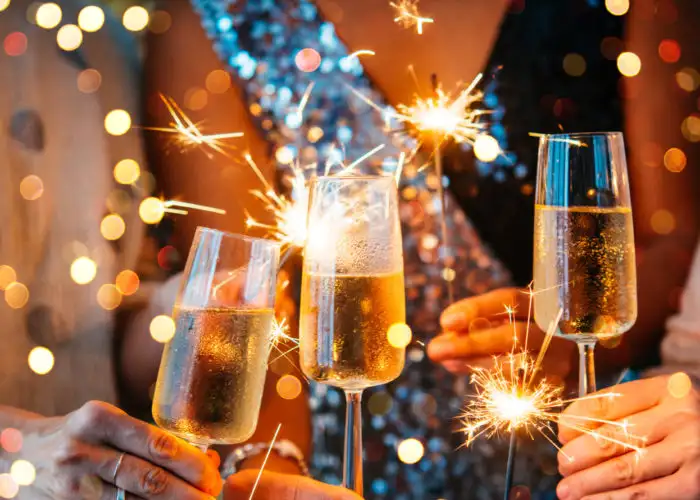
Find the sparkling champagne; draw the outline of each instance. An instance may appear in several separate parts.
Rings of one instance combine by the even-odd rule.
[[[165,348],[153,402],[153,416],[159,426],[190,442],[205,444],[244,442],[254,433],[257,423],[267,368],[268,352],[273,315],[273,309],[258,310],[205,308],[201,309],[180,308],[175,310],[176,328],[175,335]]]
[[[546,330],[562,308],[563,312],[556,333],[561,336],[573,338],[585,338],[606,340],[620,335],[629,330],[636,320],[637,312],[635,259],[632,214],[629,208],[572,207],[568,208],[537,205],[535,216],[534,298],[535,320],[541,329]]]
[[[301,363],[303,372],[311,379],[347,390],[358,390],[387,383],[397,378],[403,369],[406,349],[391,346],[387,333],[392,325],[405,323],[405,304],[403,272],[388,274],[366,275],[321,275],[304,273],[302,283],[302,294],[300,324]]]

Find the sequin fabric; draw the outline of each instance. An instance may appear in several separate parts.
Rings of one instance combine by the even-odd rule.
[[[396,382],[364,392],[365,496],[369,499],[416,500],[501,499],[507,450],[507,442],[479,440],[471,449],[459,449],[464,437],[457,433],[457,417],[470,390],[467,377],[455,377],[429,361],[420,342],[426,342],[439,329],[438,318],[446,299],[439,239],[440,205],[437,195],[438,179],[430,169],[420,173],[409,164],[402,179],[400,212],[403,228],[408,321],[416,339],[407,349],[407,363],[402,375]],[[350,58],[333,25],[322,18],[313,3],[305,0],[191,0],[215,49],[245,90],[250,111],[274,148],[297,156],[303,164],[350,162],[382,143],[387,146],[360,167],[366,171],[394,171],[398,152],[414,146],[406,136],[387,136],[382,116],[352,95],[350,87],[389,109],[385,100],[372,86],[357,58]],[[532,160],[536,144],[530,139],[525,147],[509,143],[508,111],[498,74],[485,85],[484,105],[491,110],[489,132],[506,152],[493,162],[476,162],[468,146],[455,145],[446,152],[446,166],[460,184],[451,188],[460,195],[458,202],[448,193],[447,225],[453,241],[456,297],[465,297],[510,284],[510,274],[483,243],[459,205],[473,208],[480,214],[489,209],[473,205],[475,199],[495,193],[488,202],[509,207],[511,220],[503,210],[494,210],[507,222],[499,227],[512,227],[531,213],[532,199],[524,188],[531,181],[534,162],[521,160],[519,150],[526,151],[526,160]],[[345,403],[342,391],[312,383],[310,404],[313,412],[314,452],[311,462],[315,477],[334,485],[341,482]],[[535,499],[554,499],[556,457],[547,443],[522,442],[517,470],[518,482],[528,484]],[[408,437],[420,440],[426,451],[417,464],[408,465],[398,459],[397,446]],[[494,69],[501,61],[497,57],[521,43],[513,35],[523,36],[520,25],[501,38],[489,65]],[[531,222],[524,222],[526,237],[510,244],[528,260],[531,244]],[[310,83],[315,84],[301,120],[298,105]],[[300,72],[299,65],[319,65],[314,71]],[[514,214],[512,200],[527,208]],[[549,131],[535,123],[529,131]],[[548,31],[543,29],[529,34],[532,39]],[[545,0],[550,7],[568,2]],[[314,62],[314,53],[302,49],[313,49],[321,58]],[[517,96],[510,100],[519,113]],[[505,88],[517,85],[517,75]],[[498,198],[498,193],[508,193],[508,199]],[[523,126],[511,126],[522,134]]]

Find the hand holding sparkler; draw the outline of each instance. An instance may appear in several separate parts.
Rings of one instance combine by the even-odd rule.
[[[613,391],[619,395],[612,404],[608,398],[586,399],[574,403],[565,411],[561,420],[563,424],[574,414],[579,421],[583,416],[593,419],[588,426],[589,432],[585,433],[560,424],[559,437],[564,446],[559,456],[560,472],[566,477],[558,486],[557,493],[560,500],[578,500],[584,498],[592,500],[645,498],[652,499],[694,500],[700,497],[700,398],[687,375],[679,373],[674,375],[636,381],[614,387]],[[647,447],[640,453],[632,453],[614,440],[625,441],[629,432],[645,437]],[[623,427],[604,424],[602,419],[622,423]]]
[[[545,338],[545,333],[534,324],[531,317],[530,308],[533,295],[531,291],[514,288],[505,288],[459,301],[446,308],[441,317],[441,325],[445,333],[434,338],[428,346],[428,354],[434,362],[439,362],[452,373],[471,373],[475,368],[491,369],[494,365],[494,357],[508,354],[515,348],[519,350],[527,349],[536,355]],[[549,347],[549,355],[544,358],[542,369],[545,374],[565,379],[575,371],[576,363],[576,350],[573,344],[557,338],[553,338]]]

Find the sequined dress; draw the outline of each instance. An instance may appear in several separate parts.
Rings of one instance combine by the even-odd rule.
[[[446,219],[452,237],[456,296],[465,297],[517,282],[529,282],[532,243],[532,186],[537,144],[527,132],[555,132],[561,123],[567,131],[621,128],[615,63],[602,56],[599,46],[603,37],[620,37],[622,23],[605,12],[601,2],[589,0],[541,0],[513,3],[488,64],[484,104],[490,111],[488,133],[498,140],[504,153],[490,163],[477,161],[468,145],[455,145],[446,151],[445,159],[449,175],[441,181],[449,188]],[[191,0],[219,57],[237,77],[263,133],[275,148],[286,148],[304,164],[338,162],[343,154],[350,162],[380,144],[388,145],[362,167],[368,171],[394,172],[399,151],[412,146],[407,136],[387,135],[383,116],[352,95],[351,87],[388,109],[385,98],[373,87],[358,58],[351,58],[333,27],[309,0]],[[402,376],[392,384],[367,390],[364,396],[365,494],[367,499],[422,500],[490,499],[502,497],[507,442],[481,441],[469,449],[459,449],[464,437],[455,431],[457,417],[469,392],[468,378],[453,376],[428,360],[423,348],[416,341],[407,349],[407,361]],[[439,239],[440,205],[437,193],[439,179],[431,170],[420,172],[408,165],[402,179],[400,213],[403,226],[408,319],[416,340],[426,342],[439,329],[438,318],[446,299]],[[314,445],[312,468],[317,479],[336,484],[340,482],[344,427],[344,397],[340,391],[313,383],[310,402],[313,413]],[[556,456],[547,443],[525,442],[521,447],[515,481],[529,486],[535,499],[555,498]],[[409,438],[417,438],[425,448],[423,458],[413,465],[401,462],[397,452],[398,444]],[[575,79],[562,69],[562,58],[573,51],[587,60],[586,74]],[[295,58],[304,48],[312,48],[322,56],[317,70],[302,73],[295,65]],[[301,121],[296,106],[312,81],[314,88]]]

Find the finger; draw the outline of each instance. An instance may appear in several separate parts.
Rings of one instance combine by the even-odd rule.
[[[221,490],[222,482],[218,471],[204,453],[187,443],[158,428],[128,416],[114,407],[105,403],[92,402],[85,405],[71,416],[69,426],[72,433],[95,443],[100,442],[157,465],[173,473],[203,491],[215,495]]]
[[[685,484],[681,487],[679,483],[685,478],[679,472],[673,475],[649,481],[625,488],[617,490],[584,497],[584,500],[633,500],[642,499],[665,500],[697,500],[697,493],[692,492],[693,488]],[[578,498],[574,496],[564,497],[559,496],[560,500],[573,500]]]
[[[468,361],[458,360],[448,360],[442,362],[442,366],[450,372],[454,374],[470,374],[477,370],[492,370],[496,365],[496,363],[492,357],[478,357],[480,358],[475,358]]]
[[[85,445],[90,447],[89,451],[90,461],[96,474],[103,480],[132,494],[149,500],[162,499],[195,500],[212,500],[212,496],[219,492],[209,494],[202,492],[180,478],[153,464],[133,455],[125,454],[120,462],[121,452],[111,449]]]
[[[485,331],[475,332],[469,335],[456,335],[452,333],[448,333],[437,336],[429,343],[427,351],[430,358],[435,362],[440,362],[453,359],[469,360],[473,358],[477,358],[508,353],[513,349],[514,341],[524,337],[527,330],[527,323],[516,322],[511,325],[507,324]]]
[[[581,435],[563,446],[558,456],[560,473],[566,476],[601,463],[613,457],[625,454],[633,447],[639,447],[652,445],[664,439],[679,428],[686,426],[686,422],[694,420],[694,416],[677,410],[681,408],[681,402],[671,401],[632,416],[624,421],[607,424],[589,433]]]
[[[580,498],[599,493],[621,489],[637,484],[673,474],[680,469],[683,462],[683,456],[678,451],[678,439],[662,441],[645,449],[641,453],[631,452],[580,471],[563,479],[556,490],[560,498]]]
[[[505,306],[513,307],[518,315],[527,314],[529,306],[529,295],[516,288],[503,288],[481,295],[461,300],[451,305],[443,311],[439,322],[443,328],[449,330],[467,330],[472,321],[478,318],[487,318],[498,315],[503,315],[505,311]]]
[[[105,482],[101,480],[100,494],[96,496],[90,495],[85,495],[81,496],[82,499],[89,500],[94,500],[98,499],[103,500],[116,500],[118,491],[116,487]],[[125,492],[125,500],[147,500],[143,497],[137,496],[127,492]]]
[[[220,468],[221,462],[221,458],[218,452],[212,449],[208,449],[206,453],[214,465],[214,466],[217,470]]]
[[[580,421],[582,417],[592,419],[583,426],[587,429],[595,429],[603,424],[598,420],[618,420],[654,407],[662,400],[666,393],[667,377],[658,377],[651,379],[645,379],[615,386],[587,397],[581,398],[573,403],[564,411],[562,419],[566,419],[568,415],[576,416]],[[559,425],[559,439],[564,445],[582,433],[572,425]]]
[[[255,492],[255,499],[260,500],[293,500],[297,499],[310,500],[363,500],[358,495],[347,489],[324,484],[305,477],[267,472],[263,472]],[[248,498],[254,487],[258,472],[254,470],[247,470],[230,476],[225,487],[227,498]]]

